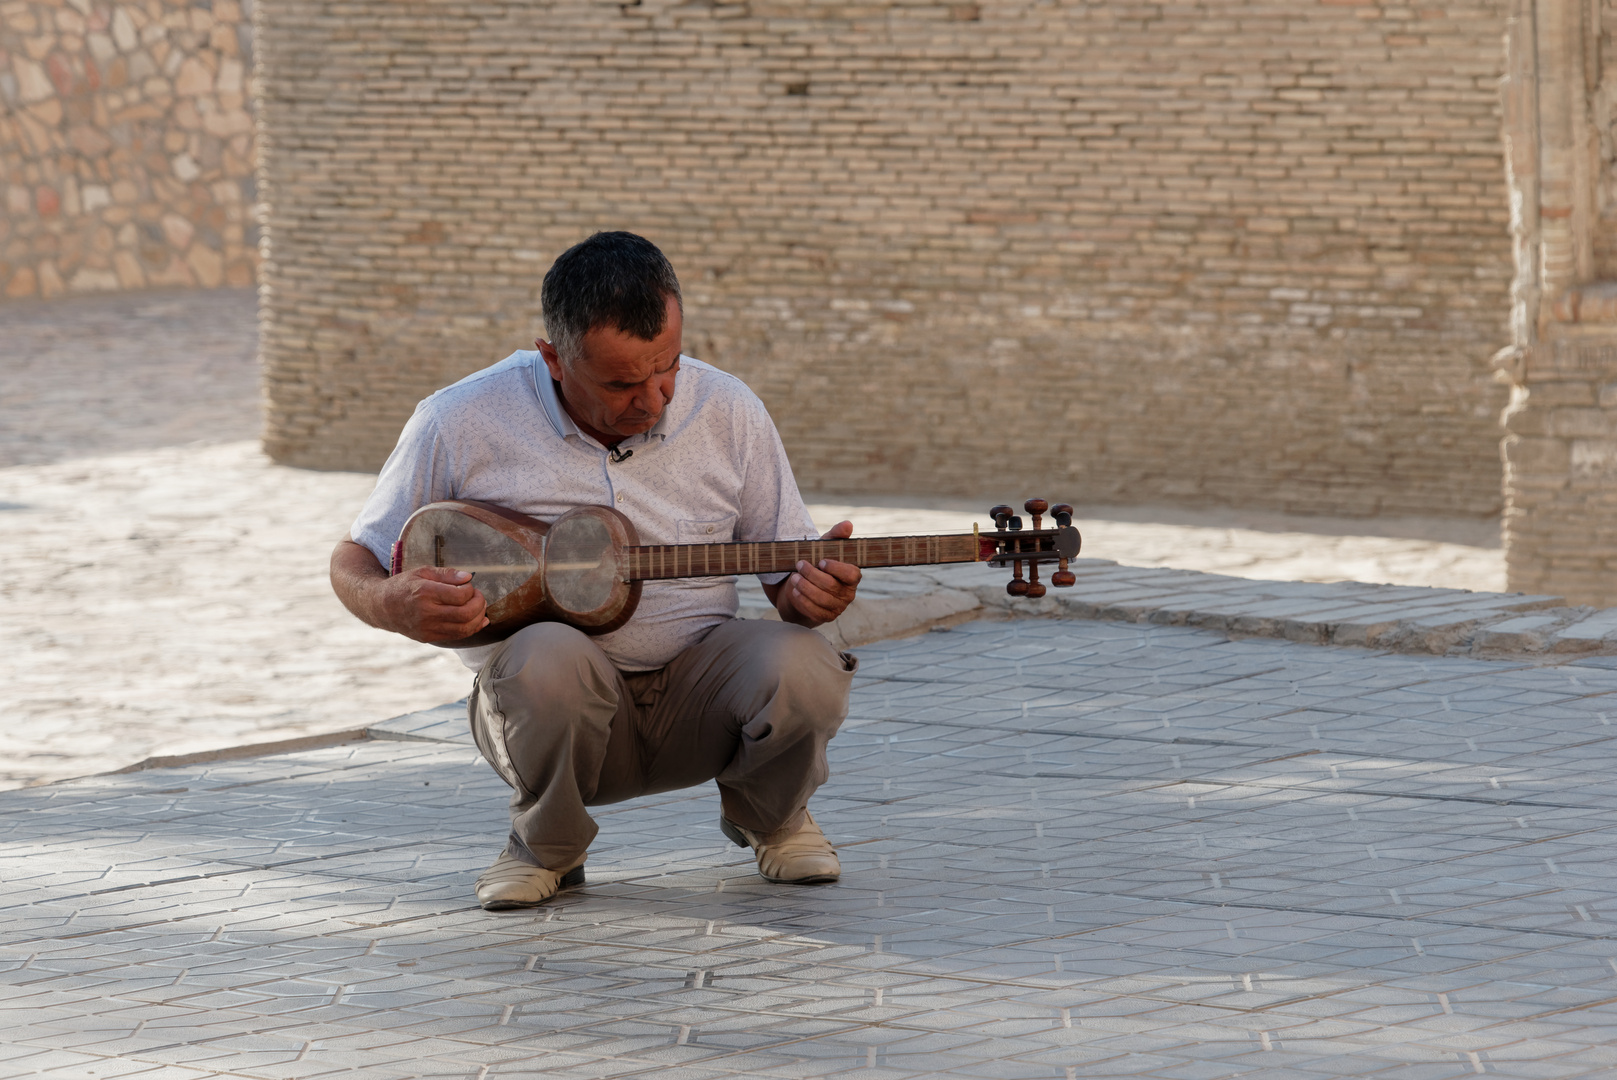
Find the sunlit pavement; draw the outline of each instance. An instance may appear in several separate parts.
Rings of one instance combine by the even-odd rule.
[[[982,622],[863,648],[851,716],[832,747],[833,775],[812,806],[843,854],[844,878],[834,887],[771,887],[720,834],[711,786],[602,809],[586,887],[536,911],[489,915],[475,907],[470,885],[502,843],[506,790],[478,757],[453,706],[382,725],[393,738],[250,760],[155,770],[0,793],[4,1014],[0,1021],[0,1076],[123,1077],[856,1077],[1609,1076],[1617,1066],[1617,871],[1613,871],[1617,670],[1603,657],[1551,665],[1228,638],[1200,629],[1044,619]]]
[[[0,514],[8,570],[0,583],[0,789],[114,770],[148,757],[347,730],[464,695],[470,675],[444,652],[365,627],[341,608],[326,583],[326,559],[375,482],[369,474],[317,472],[275,466],[256,447],[259,405],[254,294],[249,289],[78,296],[54,301],[0,304]],[[1086,555],[1132,564],[1293,581],[1361,581],[1497,591],[1506,584],[1496,522],[1434,519],[1330,519],[1265,512],[1079,506]],[[967,530],[986,521],[989,504],[1035,496],[1072,500],[1074,492],[1003,491],[975,500],[810,496],[812,511],[824,527],[850,516],[860,535]],[[930,613],[922,608],[875,620],[898,631]]]

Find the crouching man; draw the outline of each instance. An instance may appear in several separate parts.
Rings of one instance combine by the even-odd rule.
[[[644,544],[807,539],[816,535],[772,422],[760,401],[736,378],[681,353],[682,311],[679,284],[667,258],[644,238],[621,232],[597,234],[561,254],[543,280],[541,300],[548,338],[423,400],[406,426],[359,518],[331,556],[332,587],[349,610],[368,624],[426,642],[458,640],[487,625],[484,599],[467,573],[427,567],[391,578],[386,568],[393,541],[417,507],[442,499],[479,499],[549,521],[578,504],[612,505],[632,519]],[[828,775],[826,748],[845,716],[855,662],[811,629],[835,618],[854,600],[860,569],[829,560],[761,579],[782,622],[740,621],[732,578],[647,581],[636,614],[622,629],[596,638],[560,623],[536,623],[496,645],[459,652],[477,674],[468,704],[472,731],[484,757],[513,790],[507,846],[476,884],[477,898],[489,910],[533,906],[582,881],[587,848],[598,831],[586,808],[717,780],[724,835],[755,852],[760,873],[771,882],[806,884],[837,880],[839,860],[806,806]],[[852,524],[841,522],[825,538],[850,536]]]

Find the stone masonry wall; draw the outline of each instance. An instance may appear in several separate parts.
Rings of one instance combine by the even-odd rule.
[[[1081,500],[1219,502],[1307,511],[1490,514],[1501,501],[1497,419],[1505,391],[1490,380],[1488,358],[1506,342],[1512,264],[1499,126],[1504,0],[1409,5],[1358,0],[1209,0],[991,3],[498,0],[455,6],[411,0],[260,0],[257,16],[267,239],[263,349],[271,405],[266,444],[279,460],[328,468],[376,467],[420,396],[533,340],[540,275],[565,246],[602,227],[640,230],[668,250],[687,288],[687,351],[742,375],[770,405],[806,489],[1049,496]]]
[[[1617,0],[1512,0],[1507,23],[1508,60],[1503,99],[1516,274],[1513,287],[1512,346],[1498,354],[1499,371],[1510,387],[1503,444],[1505,508],[1502,518],[1508,585],[1515,590],[1559,594],[1578,604],[1617,605],[1617,40]]]
[[[253,130],[250,101],[251,33],[248,0],[3,0],[0,4],[0,234],[0,297],[50,297],[61,293],[161,286],[249,285],[255,280],[257,257]]]

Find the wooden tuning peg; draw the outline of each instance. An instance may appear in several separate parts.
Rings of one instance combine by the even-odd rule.
[[[996,529],[1002,531],[1006,530],[1009,521],[1014,512],[1013,508],[1008,505],[1001,504],[990,508],[989,513],[995,524]]]
[[[1045,499],[1031,498],[1024,503],[1024,509],[1032,517],[1032,527],[1035,531],[1041,528],[1041,517],[1046,511],[1049,505]]]
[[[1073,587],[1076,583],[1076,575],[1069,570],[1069,559],[1063,556],[1059,561],[1059,567],[1051,576],[1051,585],[1058,588]],[[1063,503],[1051,507],[1051,512],[1059,529],[1068,529],[1071,525],[1074,511],[1072,505]]]
[[[1030,563],[1028,568],[1029,572],[1029,580],[1025,595],[1030,598],[1035,599],[1045,596],[1046,588],[1038,579],[1038,568],[1037,563]]]
[[[1013,562],[1013,580],[1007,583],[1006,590],[1007,594],[1013,596],[1027,596],[1029,589],[1029,583],[1023,579],[1023,564],[1021,560]]]

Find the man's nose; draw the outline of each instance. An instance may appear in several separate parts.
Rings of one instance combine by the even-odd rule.
[[[635,405],[643,412],[654,415],[660,413],[666,402],[666,398],[661,391],[661,387],[652,381],[642,385],[640,393],[636,397]]]

